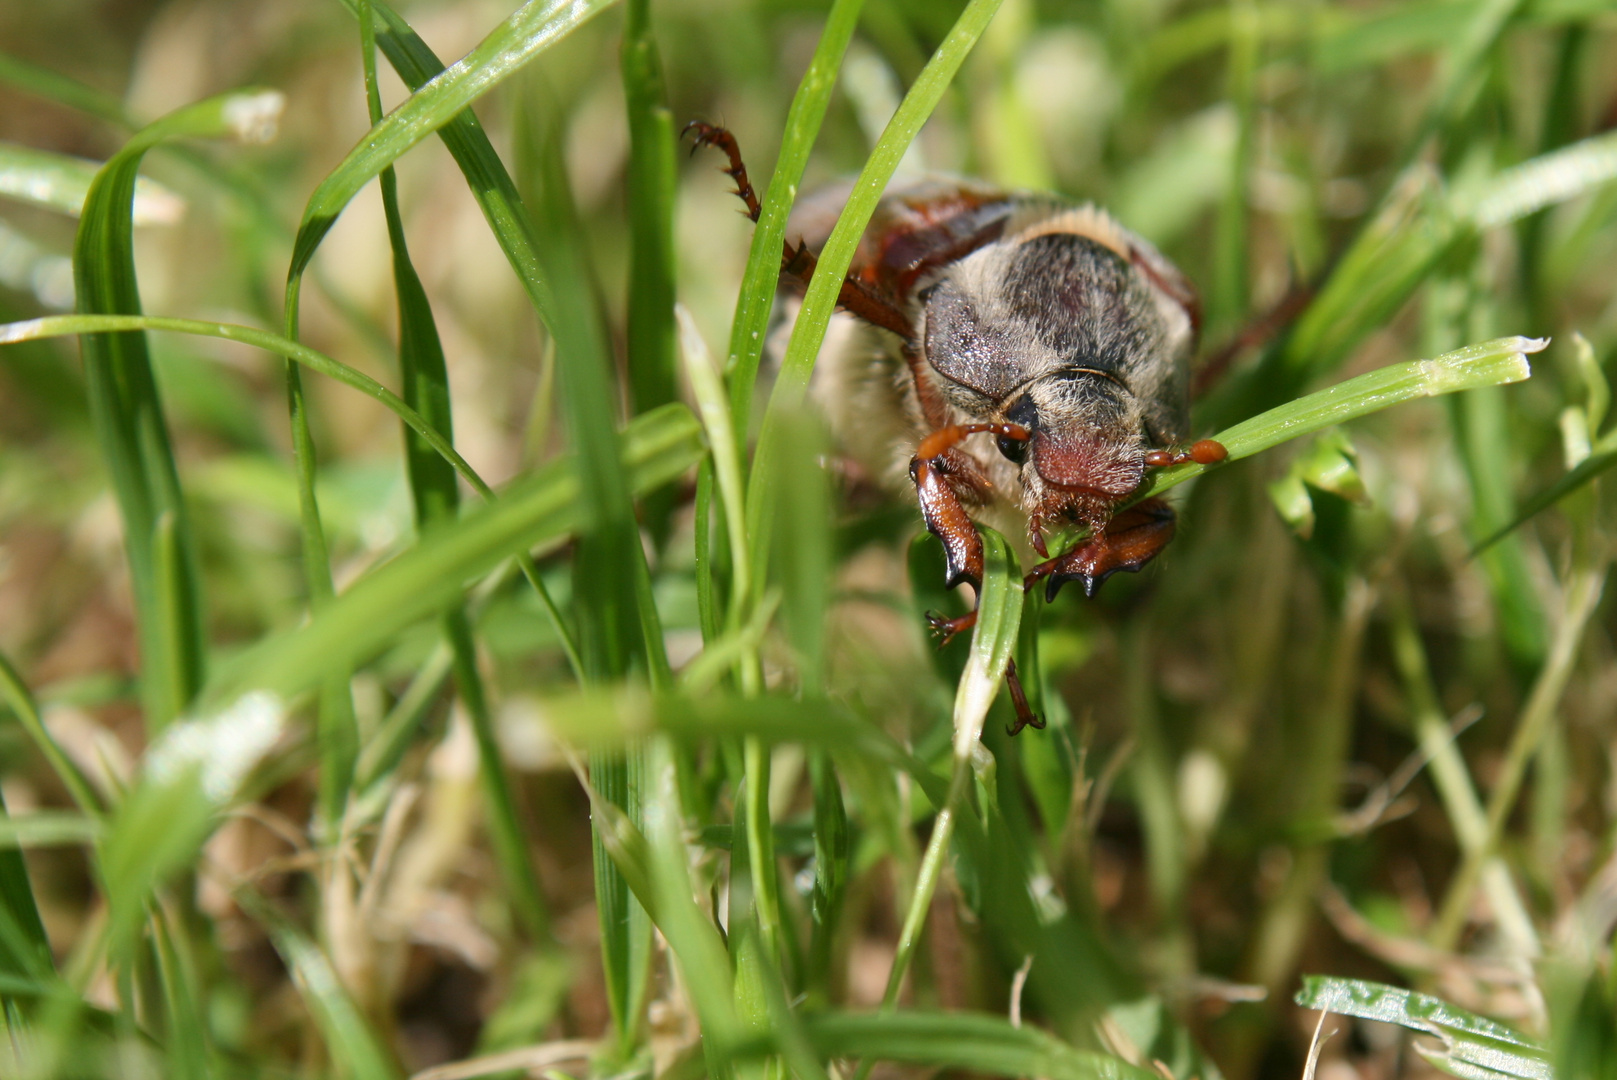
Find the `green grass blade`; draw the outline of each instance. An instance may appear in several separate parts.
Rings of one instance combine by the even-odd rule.
[[[652,896],[649,908],[655,913],[657,926],[670,945],[701,1024],[710,1073],[714,1080],[724,1080],[730,1074],[727,1058],[741,1031],[734,1007],[734,988],[730,958],[715,925],[694,901],[685,848],[673,752],[667,739],[653,739],[648,749],[644,813]]]
[[[634,585],[634,564],[644,561],[636,519],[615,447],[618,395],[610,349],[562,154],[559,129],[540,116],[530,115],[519,126],[517,159],[526,167],[536,228],[555,306],[545,324],[556,339],[559,376],[570,444],[581,475],[585,517],[574,559],[574,605],[581,654],[588,678],[598,680],[622,677],[644,649],[663,647],[642,635],[638,599]]]
[[[1215,220],[1213,270],[1206,324],[1216,337],[1226,335],[1246,318],[1248,305],[1250,202],[1257,132],[1256,79],[1263,45],[1254,0],[1233,0],[1229,5],[1231,33],[1226,71],[1229,99],[1235,108],[1236,138],[1229,164],[1230,174]]]
[[[1016,1027],[998,1016],[961,1012],[938,1013],[906,1012],[875,1015],[835,1013],[804,1019],[809,1038],[823,1056],[850,1057],[946,1068],[1007,1077],[1037,1076],[1057,1080],[1145,1080],[1159,1076],[1156,1072],[1132,1066],[1114,1057],[1078,1050],[1033,1027]]]
[[[0,850],[0,907],[8,924],[15,928],[20,941],[12,942],[9,935],[0,938],[0,975],[24,979],[35,978],[54,969],[51,949],[34,896],[32,883],[19,846],[4,844],[5,850]],[[20,819],[10,816],[0,797],[0,825],[7,834],[16,829],[17,843],[36,843],[25,838],[39,823],[32,820],[37,814]],[[72,817],[81,823],[89,820],[76,815],[52,815],[60,822]],[[14,999],[0,991],[0,1001],[9,1004]]]
[[[1544,349],[1547,340],[1511,336],[1472,345],[1429,359],[1389,365],[1298,399],[1233,426],[1213,436],[1229,451],[1228,461],[1236,461],[1298,437],[1414,399],[1521,381],[1531,375],[1526,356]],[[1134,502],[1161,493],[1212,468],[1193,463],[1155,471],[1135,497]]]
[[[447,461],[476,490],[486,498],[493,498],[493,491],[426,419],[380,383],[351,367],[289,339],[253,327],[156,316],[126,315],[78,315],[74,316],[52,316],[0,325],[0,345],[70,335],[103,335],[109,331],[158,330],[212,337],[248,344],[281,356],[370,396],[395,413],[417,435]]]
[[[549,326],[556,309],[549,279],[542,266],[532,223],[512,180],[473,113],[468,108],[450,116],[437,132],[465,176],[469,189],[478,202],[496,238],[542,320]],[[405,22],[384,3],[372,2],[373,14],[379,21],[378,45],[410,90],[419,90],[447,68]],[[348,9],[357,13],[359,0],[342,0]]]
[[[649,0],[626,0],[620,57],[629,129],[628,198],[630,218],[630,270],[626,327],[630,396],[637,414],[676,399],[674,201],[677,181],[676,138],[656,42],[651,30]]]
[[[358,1080],[393,1080],[400,1075],[376,1034],[372,1032],[355,1004],[348,996],[326,956],[296,928],[273,914],[267,904],[260,902],[250,906],[261,922],[267,922],[277,951],[288,968],[305,1005],[313,1016],[334,1062],[345,1076]]]
[[[1523,5],[1524,0],[1482,0],[1471,6],[1469,17],[1456,35],[1446,39],[1438,77],[1439,89],[1431,100],[1419,126],[1407,145],[1404,156],[1404,163],[1414,160],[1430,136],[1440,133],[1457,115],[1464,106],[1486,56],[1497,44],[1507,25]]]
[[[820,694],[825,680],[827,619],[835,575],[833,526],[837,515],[825,462],[834,456],[822,417],[807,410],[785,420],[783,452],[776,457],[775,490],[791,492],[792,498],[776,500],[777,519],[771,530],[775,545],[770,562],[772,580],[781,597],[782,624],[795,655],[799,686],[808,694]]]
[[[0,849],[15,851],[24,848],[85,845],[96,842],[104,832],[97,819],[76,812],[39,810],[20,817],[6,816],[0,819]],[[0,886],[0,891],[15,916],[16,910],[12,895]],[[20,925],[26,926],[26,920],[21,920]],[[0,813],[5,809],[0,803]]]
[[[1521,219],[1541,210],[1582,196],[1617,179],[1617,133],[1604,133],[1544,154],[1501,172],[1473,190],[1457,192],[1454,198],[1458,214],[1480,229],[1495,228]]]
[[[325,177],[306,204],[288,275],[293,281],[301,275],[330,226],[361,188],[416,144],[455,120],[470,104],[608,5],[612,0],[530,0],[501,23],[461,60],[428,76],[430,81],[411,82],[412,96],[369,131],[339,166]]]
[[[651,31],[650,0],[626,0],[620,60],[629,130],[628,195],[630,238],[626,334],[627,372],[631,410],[638,414],[677,399],[676,332],[674,314],[676,272],[674,222],[677,181],[676,135],[655,38]],[[671,490],[655,493],[642,503],[642,518],[659,550],[667,541],[677,493]],[[654,610],[642,602],[642,613]]]
[[[775,695],[749,700],[727,695],[653,695],[633,686],[614,691],[594,690],[547,699],[544,726],[558,738],[585,749],[610,749],[649,735],[661,734],[682,740],[723,739],[750,735],[769,742],[795,742],[869,759],[909,775],[936,805],[941,805],[946,795],[946,782],[875,725],[828,699],[793,700]]]
[[[935,820],[887,980],[884,1007],[893,1007],[929,911],[976,754],[986,752],[979,747],[987,714],[1003,680],[1019,631],[1024,596],[1018,560],[998,532],[985,527],[981,529],[984,551],[984,574],[967,667],[957,689],[954,708],[954,751],[948,795]],[[860,1072],[868,1074],[868,1060]]]
[[[767,486],[774,473],[772,458],[781,451],[783,417],[796,411],[804,400],[813,366],[823,342],[841,284],[850,267],[854,252],[880,197],[910,143],[943,96],[953,78],[999,6],[1000,0],[970,0],[902,101],[859,174],[835,227],[818,257],[817,269],[800,308],[761,429],[748,495],[748,529],[755,576],[763,569],[768,548],[767,525],[773,517],[772,499],[778,495]]]
[[[464,109],[445,118],[438,129],[443,142],[462,171],[493,232],[543,322],[551,331],[563,363],[563,383],[568,401],[586,415],[571,417],[575,437],[598,440],[607,451],[597,456],[581,455],[588,493],[597,493],[619,516],[616,534],[627,533],[627,502],[613,478],[613,455],[607,443],[615,425],[607,403],[614,395],[599,384],[610,379],[602,341],[591,337],[595,325],[569,297],[564,305],[554,290],[551,261],[578,256],[553,252],[542,260],[535,226],[511,178],[470,109]],[[404,21],[383,3],[371,5],[379,24],[378,45],[411,90],[419,90],[447,69]],[[531,43],[537,49],[555,41],[600,5],[577,3],[556,10],[558,21]],[[570,634],[557,616],[556,625],[576,671],[584,666]],[[567,276],[560,287],[580,288],[583,281]],[[342,0],[349,9],[357,12],[359,0]],[[512,18],[531,15],[531,4]],[[540,592],[548,610],[554,608],[547,596]],[[654,671],[660,666],[658,657],[648,664]],[[650,624],[650,612],[641,612],[642,620]],[[634,558],[644,558],[635,543]],[[557,207],[566,215],[571,208]]]
[[[162,987],[164,1030],[163,1050],[168,1074],[179,1080],[202,1080],[210,1075],[210,1042],[205,1021],[200,1011],[204,999],[192,959],[184,950],[185,938],[176,932],[177,921],[159,909],[150,920],[156,955],[156,973]]]
[[[1295,1000],[1302,1007],[1395,1024],[1442,1039],[1444,1044],[1444,1056],[1458,1064],[1476,1065],[1519,1080],[1553,1080],[1547,1052],[1537,1043],[1511,1029],[1434,997],[1370,981],[1322,976],[1306,976]]]
[[[82,346],[92,418],[122,517],[143,659],[142,698],[149,730],[159,731],[183,709],[201,684],[206,652],[200,584],[194,541],[143,332],[89,335]],[[282,105],[279,93],[240,90],[175,111],[133,136],[97,175],[85,200],[73,253],[77,307],[81,313],[139,315],[141,307],[134,265],[132,203],[139,165],[146,150],[164,140],[182,137],[265,137]],[[165,595],[162,590],[158,530],[165,518],[170,522],[173,561]]]
[[[63,751],[55,739],[44,726],[37,703],[27,685],[6,655],[0,653],[0,696],[63,784],[81,812],[98,817],[102,809],[101,800],[77,766]]]
[[[531,941],[544,942],[550,938],[550,913],[530,854],[495,730],[495,723],[477,661],[477,650],[470,622],[462,605],[452,608],[444,617],[444,632],[451,650],[455,678],[478,748],[481,782],[488,809],[488,826],[494,852],[510,893],[510,904]]]
[[[444,634],[451,648],[455,678],[477,744],[492,843],[520,922],[535,941],[549,937],[548,911],[527,848],[500,750],[476,655],[476,642],[463,606],[444,614]],[[381,172],[381,190],[393,262],[395,289],[399,312],[399,365],[403,398],[448,442],[453,442],[452,412],[446,359],[428,298],[410,257],[399,206],[396,173],[390,167]],[[423,531],[457,516],[460,500],[455,471],[433,447],[405,426],[405,456],[417,526]],[[328,810],[340,815],[357,758],[357,733],[347,728],[331,737],[322,731],[322,793],[332,800]],[[368,3],[361,1],[360,22],[368,105],[373,126],[381,120],[380,95],[376,77],[374,25]],[[328,769],[339,777],[328,783]]]
[[[683,365],[710,444],[713,448],[712,469],[720,499],[721,516],[726,526],[732,558],[732,581],[729,599],[728,628],[733,631],[746,617],[749,610],[750,565],[744,541],[745,498],[739,439],[727,404],[723,379],[690,313],[681,305],[677,310]]]
[[[811,936],[805,980],[805,1004],[810,1008],[823,1008],[830,1003],[832,965],[843,900],[851,873],[849,825],[840,782],[830,754],[824,750],[813,750],[808,758],[813,796],[813,828],[814,884],[810,900]]]
[[[440,526],[405,553],[359,580],[305,626],[263,641],[242,654],[212,679],[203,700],[217,707],[256,687],[287,697],[313,689],[315,676],[358,664],[377,653],[404,628],[453,604],[465,583],[489,571],[510,555],[564,537],[578,526],[583,516],[577,476],[571,462],[559,461],[510,485],[495,503],[469,511],[454,523]],[[672,405],[637,419],[623,433],[623,459],[633,490],[648,490],[690,469],[705,453],[697,421],[683,405]]]
[[[1485,552],[1527,521],[1574,492],[1583,488],[1617,464],[1617,431],[1602,438],[1591,454],[1553,484],[1530,497],[1523,503],[1511,520],[1476,544],[1471,553],[1475,557]]]
[[[1480,558],[1501,619],[1501,633],[1509,656],[1527,672],[1541,662],[1549,639],[1543,601],[1531,580],[1531,562],[1524,536],[1511,533],[1507,526],[1518,516],[1514,502],[1515,460],[1509,404],[1498,389],[1486,389],[1449,401],[1457,456],[1463,466],[1471,496],[1469,531],[1474,535],[1504,534],[1502,540]]]
[[[132,126],[121,104],[115,97],[62,74],[42,67],[15,55],[0,53],[0,82],[37,96],[81,111],[121,127]]]
[[[622,679],[638,661],[657,679],[666,668],[666,655],[654,607],[640,603],[648,570],[624,472],[614,449],[618,393],[599,300],[593,289],[587,248],[569,184],[557,125],[549,116],[529,115],[519,126],[517,155],[547,270],[557,304],[548,326],[557,341],[557,358],[569,439],[580,474],[583,518],[573,558],[573,604],[586,680],[597,684]],[[593,834],[596,893],[603,956],[618,1047],[625,1056],[639,1042],[651,950],[651,926],[616,862],[609,857],[598,831]],[[631,744],[623,754],[591,754],[589,771],[596,791],[638,828],[643,772],[642,749]]]
[[[612,858],[607,839],[599,827],[592,829],[595,895],[600,925],[602,962],[608,1002],[617,1036],[617,1054],[626,1061],[641,1038],[652,945],[651,922],[642,903],[631,892],[630,883],[618,861]],[[637,829],[644,819],[641,798],[645,783],[643,754],[633,744],[625,751],[592,752],[589,759],[589,777],[595,793]]]
[[[102,167],[101,163],[7,142],[0,142],[0,195],[75,216],[80,214],[95,176]],[[135,182],[133,193],[132,222],[136,225],[174,222],[184,210],[184,204],[174,192],[149,178],[139,177]]]
[[[727,365],[733,422],[742,449],[750,427],[756,377],[780,274],[780,259],[789,213],[795,200],[809,156],[829,104],[839,69],[860,16],[863,0],[834,0],[813,56],[788,111],[779,156],[763,198],[762,211],[754,233],[733,320]]]
[[[128,964],[138,947],[137,931],[146,918],[147,905],[154,888],[189,864],[211,829],[216,813],[234,798],[249,773],[284,733],[286,707],[277,696],[260,692],[244,695],[210,717],[173,723],[148,750],[142,762],[142,776],[111,819],[101,853],[101,875],[109,910],[106,951],[113,964]]]

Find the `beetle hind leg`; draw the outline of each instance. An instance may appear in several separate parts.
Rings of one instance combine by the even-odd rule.
[[[856,317],[908,340],[914,337],[914,330],[906,313],[897,302],[856,278],[844,278],[839,288],[838,305]],[[760,221],[762,204],[749,178],[736,138],[727,128],[693,119],[681,133],[694,133],[692,153],[703,147],[713,147],[726,155],[728,164],[720,169],[735,181],[734,193],[744,202],[748,218],[756,224]],[[784,243],[780,272],[795,279],[806,288],[816,269],[817,257],[800,241],[794,246],[789,240]]]

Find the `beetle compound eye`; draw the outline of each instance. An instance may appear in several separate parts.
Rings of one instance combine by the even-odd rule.
[[[1028,395],[1023,394],[1008,408],[1005,414],[1006,421],[1025,429],[1027,433],[1023,438],[1013,438],[1007,435],[998,435],[996,444],[1001,454],[1012,462],[1019,464],[1025,462],[1032,433],[1038,427],[1039,415],[1037,406]]]
[[[1007,459],[1020,466],[1026,459],[1030,439],[1018,439],[1003,435],[999,435],[996,440],[999,452]]]

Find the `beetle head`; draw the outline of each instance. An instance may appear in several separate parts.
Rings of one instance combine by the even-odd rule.
[[[1145,445],[1140,401],[1126,388],[1104,373],[1078,369],[1032,381],[1011,397],[1003,414],[1006,421],[1023,426],[1033,433],[1024,444],[1001,438],[1000,452],[1021,466],[1022,502],[1035,532],[1044,523],[1074,522],[1096,528],[1104,524],[1113,506],[1135,490],[1143,478]]]

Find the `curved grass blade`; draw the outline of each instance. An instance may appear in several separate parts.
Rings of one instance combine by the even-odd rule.
[[[1001,0],[971,0],[904,97],[863,167],[837,222],[819,256],[814,276],[806,293],[761,428],[748,495],[748,531],[756,576],[767,566],[768,526],[773,517],[771,501],[777,494],[767,484],[775,473],[771,461],[784,435],[782,417],[797,410],[806,394],[808,381],[856,248],[883,192],[907,148],[942,97],[953,78],[999,6]]]
[[[773,308],[788,217],[829,103],[839,69],[860,16],[863,0],[834,0],[816,49],[788,111],[779,155],[764,196],[760,218],[756,225],[733,320],[727,365],[732,416],[740,450],[744,451],[751,420],[754,389],[770,312]]]
[[[446,460],[484,499],[492,499],[495,493],[438,432],[421,415],[377,381],[351,367],[310,348],[264,330],[232,324],[142,315],[68,315],[52,316],[0,325],[0,346],[17,342],[72,335],[105,335],[109,331],[156,330],[212,337],[249,344],[281,356],[371,396],[395,413],[418,436]]]
[[[463,603],[444,613],[443,634],[451,649],[455,679],[477,743],[491,839],[504,876],[512,892],[512,908],[534,941],[549,937],[549,916],[537,875],[528,853],[509,780],[506,776],[477,657],[473,630]],[[399,317],[399,362],[402,396],[447,443],[453,443],[452,413],[446,360],[428,297],[410,258],[399,204],[395,171],[390,167],[381,172],[381,188],[393,265]],[[422,531],[458,516],[460,497],[455,471],[432,445],[404,426],[405,456],[417,526]],[[357,732],[352,729],[321,735],[320,743],[326,762],[320,774],[331,822],[341,814],[358,757]],[[367,2],[362,0],[360,25],[367,98],[373,125],[381,119],[380,94],[376,77],[374,25]]]
[[[160,730],[187,705],[202,682],[205,663],[205,634],[195,545],[144,334],[133,332],[86,336],[82,344],[90,411],[123,520],[142,654],[141,696],[149,730]],[[229,93],[183,108],[138,132],[98,173],[85,200],[74,248],[76,302],[80,313],[138,315],[141,309],[134,262],[132,202],[140,163],[148,148],[170,138],[234,136],[262,141],[271,134],[283,100],[277,92],[249,90]],[[159,527],[166,520],[172,532],[173,571],[166,596],[160,593]]]
[[[1553,484],[1525,500],[1511,521],[1477,543],[1470,553],[1473,558],[1485,552],[1529,520],[1574,492],[1584,487],[1617,464],[1617,431],[1612,431],[1600,439],[1590,454]]]
[[[851,1057],[930,1066],[1008,1077],[1039,1077],[1051,1080],[1147,1080],[1159,1075],[1110,1056],[1079,1050],[1036,1028],[1015,1026],[998,1016],[961,1012],[938,1013],[901,1012],[877,1014],[834,1013],[804,1018],[807,1035],[822,1056]]]
[[[1514,1030],[1434,997],[1370,981],[1322,976],[1306,976],[1294,1001],[1303,1007],[1395,1024],[1441,1038],[1445,1047],[1441,1054],[1424,1053],[1438,1066],[1461,1076],[1478,1076],[1477,1068],[1521,1080],[1554,1080],[1547,1050]],[[1478,1067],[1465,1072],[1467,1066]]]
[[[1429,359],[1389,365],[1298,399],[1233,426],[1212,437],[1227,449],[1229,462],[1248,457],[1295,438],[1414,399],[1521,381],[1531,376],[1527,355],[1541,351],[1549,341],[1517,336],[1478,343]],[[1214,467],[1189,463],[1155,472],[1130,502],[1159,494]]]
[[[0,142],[0,195],[77,217],[80,213],[95,176],[102,167],[102,163],[7,142]],[[184,201],[170,189],[146,177],[138,177],[133,192],[132,220],[134,225],[167,224],[176,221],[184,212]]]
[[[412,96],[368,132],[342,163],[321,182],[306,204],[289,271],[289,281],[298,279],[336,218],[362,187],[416,144],[457,118],[470,104],[606,6],[612,0],[529,0],[459,61],[430,75],[430,82],[412,82]]]
[[[451,115],[438,130],[441,138],[461,169],[496,238],[539,315],[556,340],[568,405],[577,410],[569,419],[574,438],[600,440],[595,446],[580,445],[578,459],[585,470],[585,494],[598,497],[607,519],[617,523],[610,531],[623,538],[631,532],[633,515],[616,474],[610,436],[616,425],[611,409],[610,368],[603,341],[593,332],[594,323],[588,318],[557,318],[558,313],[580,313],[576,305],[559,303],[553,285],[552,268],[541,257],[534,224],[512,180],[470,109]],[[371,7],[379,22],[377,43],[406,84],[416,91],[447,69],[404,21],[381,2]],[[616,575],[624,565],[633,565],[638,575],[644,558],[637,541],[623,544],[626,562],[608,567]],[[649,653],[648,666],[654,675],[665,666],[666,657]],[[636,604],[638,617],[650,627],[655,621],[655,611]],[[661,646],[660,634],[643,633],[648,649]],[[357,11],[358,0],[342,0],[350,10]],[[562,34],[577,21],[558,29]],[[598,517],[593,507],[589,520]],[[569,647],[570,658],[578,651]]]
[[[312,677],[372,657],[401,630],[452,603],[466,582],[494,568],[505,557],[560,538],[577,528],[584,516],[578,478],[571,462],[558,461],[508,486],[497,502],[468,511],[458,520],[433,530],[405,553],[362,578],[302,628],[269,639],[242,654],[209,683],[202,701],[215,708],[256,687],[287,697],[312,689]],[[623,462],[633,491],[644,491],[671,480],[693,466],[706,453],[698,423],[685,406],[676,404],[651,412],[629,424],[621,438]]]
[[[1446,194],[1430,167],[1415,164],[1389,192],[1380,209],[1359,232],[1282,346],[1248,375],[1207,403],[1210,412],[1227,417],[1244,402],[1257,401],[1259,407],[1298,391],[1334,367],[1375,327],[1384,324],[1430,275],[1444,257],[1478,232],[1498,228],[1585,194],[1617,179],[1617,139],[1607,132],[1548,153]]]
[[[364,663],[412,623],[455,602],[464,583],[518,551],[563,535],[579,520],[578,481],[568,462],[559,462],[513,485],[501,500],[433,530],[412,549],[361,580],[299,628],[258,644],[217,675],[203,696],[202,718],[175,726],[147,755],[142,779],[113,818],[102,852],[102,868],[110,909],[108,954],[119,959],[127,953],[152,891],[168,875],[190,863],[223,807],[234,797],[243,779],[283,733],[286,701]],[[704,453],[696,421],[683,406],[671,405],[638,419],[626,434],[626,465],[638,489],[665,484]]]

